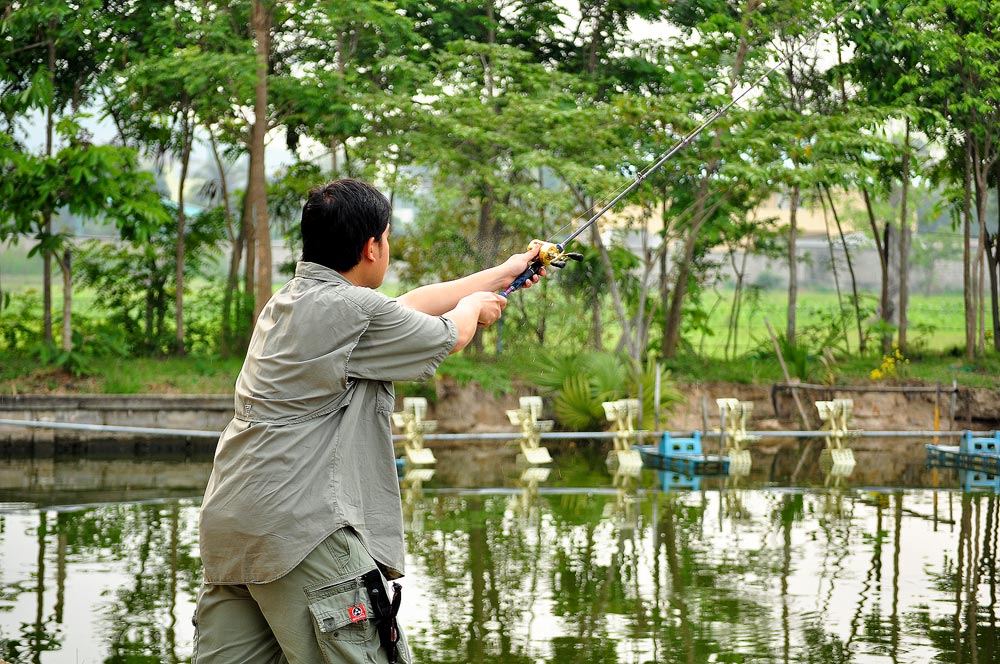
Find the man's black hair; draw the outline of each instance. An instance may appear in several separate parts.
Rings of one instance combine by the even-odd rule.
[[[303,245],[302,260],[319,264],[341,272],[347,271],[359,264],[363,247],[369,238],[380,240],[391,220],[391,206],[387,198],[371,185],[355,179],[343,178],[312,188],[302,211],[301,226]]]

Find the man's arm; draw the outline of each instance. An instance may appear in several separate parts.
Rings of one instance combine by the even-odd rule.
[[[510,285],[528,266],[537,257],[540,244],[533,242],[530,249],[523,253],[513,255],[500,265],[454,280],[419,287],[396,298],[400,303],[412,309],[432,315],[447,315],[457,308],[462,299],[475,293],[500,291]],[[524,288],[528,288],[539,280],[537,276],[525,283]]]
[[[488,327],[499,319],[507,303],[507,299],[493,292],[483,292],[471,293],[460,299],[453,309],[442,314],[446,318],[450,319],[455,323],[458,333],[457,342],[451,351],[452,355],[464,348],[473,338],[477,329],[481,327]]]

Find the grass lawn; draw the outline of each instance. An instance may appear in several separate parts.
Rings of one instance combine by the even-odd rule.
[[[242,358],[218,359],[194,357],[182,358],[96,358],[89,361],[89,372],[83,376],[74,376],[54,367],[39,367],[37,359],[23,355],[0,354],[0,394],[50,393],[159,394],[232,394],[236,376],[242,364]]]
[[[908,342],[911,349],[948,351],[956,347],[965,347],[963,305],[962,293],[931,294],[916,294],[911,296],[908,311]],[[764,321],[766,317],[777,334],[785,331],[787,316],[787,293],[779,290],[761,291],[758,301],[745,303],[741,311],[735,353],[731,343],[729,356],[743,354],[771,344]],[[721,290],[706,296],[706,307],[710,311],[707,326],[713,333],[695,335],[690,341],[700,354],[712,357],[724,357],[728,323],[732,301],[732,291]],[[840,309],[835,292],[807,292],[800,292],[796,318],[798,335],[822,336]],[[875,295],[862,293],[860,297],[862,306],[862,330],[874,321]],[[852,308],[848,324],[849,328],[846,351],[855,352],[859,349],[856,323]],[[849,307],[849,299],[843,302]]]

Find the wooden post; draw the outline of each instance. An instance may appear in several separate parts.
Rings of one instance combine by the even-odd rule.
[[[764,321],[772,340],[777,357],[787,383],[789,383],[793,398],[797,406],[805,430],[811,430],[811,425],[805,411],[799,398],[797,389],[792,383],[797,381],[792,381],[786,365],[782,355],[778,341],[771,325],[765,316]]]
[[[797,388],[791,383],[793,382],[788,371],[779,346],[777,338],[770,323],[765,316],[764,321],[771,338],[781,367],[787,383],[791,384],[791,390],[793,398],[797,406],[805,430],[811,430],[811,426],[803,406],[799,398]],[[813,446],[813,440],[806,443],[795,469],[791,477],[792,482],[796,481]]]

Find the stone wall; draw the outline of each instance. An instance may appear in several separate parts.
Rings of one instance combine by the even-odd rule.
[[[232,397],[223,395],[0,395],[0,419],[11,419],[220,432],[232,417]],[[814,429],[820,427],[812,401],[837,397],[854,399],[854,426],[865,430],[933,430],[936,404],[940,428],[985,430],[1000,427],[1000,390],[961,390],[953,402],[950,395],[885,393],[803,392],[801,397]],[[145,455],[157,452],[195,456],[212,453],[217,439],[202,434],[164,438],[151,434],[140,435],[102,432],[41,429],[0,425],[0,454],[47,454],[50,450],[93,456],[134,452]],[[716,398],[729,397],[755,402],[751,429],[780,430],[801,428],[796,407],[787,389],[772,395],[771,385],[697,384],[679,386],[688,399],[664,417],[661,426],[677,431],[719,427]],[[448,379],[436,382],[437,397],[430,405],[428,418],[438,421],[438,432],[515,432],[505,416],[506,409],[518,407],[516,395],[495,396],[475,386],[461,386]],[[446,443],[429,441],[430,447],[447,447]]]
[[[233,415],[232,396],[204,395],[88,395],[0,395],[0,419],[13,419],[68,423],[221,432]],[[58,452],[101,455],[106,454],[161,452],[171,454],[199,455],[213,451],[217,439],[201,435],[164,439],[153,434],[110,433],[97,431],[60,430],[0,425],[0,453],[28,453],[44,455]]]

